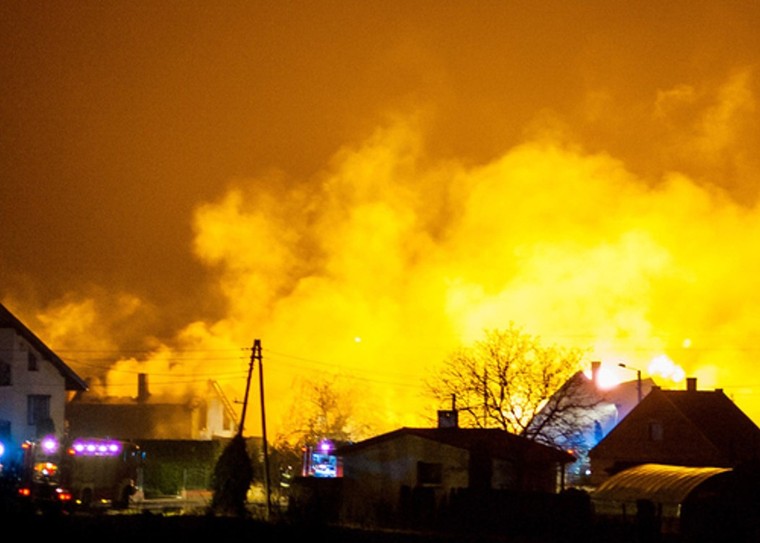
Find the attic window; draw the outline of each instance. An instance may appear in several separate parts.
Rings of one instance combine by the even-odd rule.
[[[4,360],[0,359],[0,386],[12,386],[11,375],[11,366],[7,363]]]
[[[37,371],[39,370],[37,357],[33,352],[29,351],[28,354],[28,371]]]
[[[663,437],[663,429],[662,424],[658,421],[651,421],[648,428],[649,432],[649,441],[662,441]]]
[[[419,486],[430,485],[440,485],[442,482],[442,464],[438,463],[430,463],[419,461],[417,463],[417,481]]]

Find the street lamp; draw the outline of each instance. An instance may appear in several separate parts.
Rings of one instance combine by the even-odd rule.
[[[642,383],[641,370],[634,368],[632,368],[623,363],[619,363],[618,366],[624,368],[632,370],[632,371],[636,371],[637,375],[637,388],[638,402],[640,403],[642,399]]]

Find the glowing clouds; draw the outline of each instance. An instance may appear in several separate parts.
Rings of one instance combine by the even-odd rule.
[[[663,354],[664,355],[659,355],[652,359],[647,369],[650,375],[652,375],[659,384],[660,377],[674,383],[681,383],[686,377],[684,369],[679,366],[667,356]]]
[[[224,377],[228,397],[240,398],[245,384],[245,358],[239,354],[213,364],[183,356],[183,352],[224,350],[231,353],[261,338],[267,374],[268,413],[275,434],[290,406],[298,400],[294,383],[337,373],[355,382],[379,432],[401,425],[421,425],[439,409],[425,398],[424,379],[453,349],[481,338],[484,329],[503,328],[513,321],[546,343],[588,349],[588,360],[620,360],[672,381],[720,367],[719,379],[741,375],[753,362],[741,347],[752,342],[759,323],[752,271],[760,269],[760,218],[755,210],[734,205],[721,190],[701,186],[683,174],[668,173],[660,179],[640,179],[613,157],[549,141],[527,142],[480,166],[467,166],[450,159],[432,163],[426,155],[419,126],[403,122],[378,131],[363,144],[339,150],[328,167],[312,179],[296,182],[275,174],[235,182],[223,197],[196,208],[194,252],[217,278],[219,295],[227,311],[222,317],[187,323],[168,346],[159,346],[141,360],[128,358],[115,364],[106,379],[115,392],[134,389],[137,372],[152,373],[151,389],[169,383],[179,395],[215,376]],[[689,335],[700,348],[686,348],[678,339]]]
[[[200,207],[196,219],[198,255],[219,270],[230,316],[212,332],[246,344],[245,330],[254,331],[273,350],[320,361],[348,376],[358,367],[377,374],[378,385],[365,382],[366,396],[401,398],[378,375],[387,370],[421,376],[461,343],[477,340],[486,328],[501,328],[512,320],[547,342],[589,349],[589,359],[621,359],[642,368],[664,351],[684,358],[667,369],[660,358],[649,372],[676,381],[684,376],[680,364],[692,372],[709,363],[707,352],[683,350],[669,339],[709,327],[724,304],[725,282],[739,290],[740,265],[731,250],[760,226],[758,218],[737,208],[719,192],[701,187],[682,175],[669,175],[657,182],[636,178],[616,159],[546,142],[521,144],[490,163],[472,169],[453,162],[425,165],[416,128],[403,123],[378,132],[362,146],[341,150],[310,191],[285,189],[263,180],[242,181],[222,201]],[[284,404],[293,375],[282,369],[270,387]],[[359,328],[368,339],[359,353],[346,339]],[[405,413],[429,414],[434,409],[409,399]],[[746,248],[740,258],[755,265],[760,253]],[[749,314],[729,311],[723,315],[736,325]],[[398,412],[401,406],[388,404],[376,412]]]

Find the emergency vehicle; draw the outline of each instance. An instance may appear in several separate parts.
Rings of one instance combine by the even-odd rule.
[[[64,507],[83,507],[126,508],[134,497],[138,497],[142,489],[144,454],[136,443],[124,440],[100,438],[76,438],[64,444],[51,437],[36,441],[28,441],[23,444],[23,458],[18,492],[19,496],[33,504],[58,504]]]
[[[60,455],[60,443],[54,437],[47,437],[37,441],[26,441],[21,445],[22,453],[21,465],[18,474],[18,496],[24,504],[46,510],[65,508],[70,502],[72,497],[71,493],[61,486]]]

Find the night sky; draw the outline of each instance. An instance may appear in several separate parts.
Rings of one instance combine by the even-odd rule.
[[[137,373],[148,372],[153,393],[183,396],[217,379],[232,399],[241,399],[253,339],[262,340],[272,427],[277,431],[305,385],[329,378],[349,394],[378,430],[427,425],[441,406],[424,397],[426,380],[453,349],[482,338],[484,330],[515,323],[548,343],[589,349],[587,359],[640,368],[664,387],[684,388],[665,371],[672,367],[698,378],[699,388],[721,388],[760,423],[760,376],[757,372],[760,258],[760,121],[760,3],[753,1],[382,1],[58,2],[5,0],[0,8],[0,300],[94,387],[93,392],[119,396],[136,395]]]

